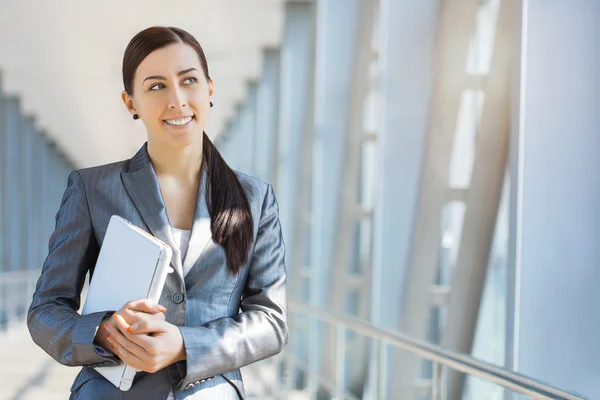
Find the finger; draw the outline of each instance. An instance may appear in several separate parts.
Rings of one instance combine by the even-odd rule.
[[[128,330],[130,326],[123,316],[117,313],[113,313],[113,317],[116,323],[116,328],[124,335],[128,333]]]
[[[143,347],[132,341],[126,336],[119,331],[119,330],[109,326],[108,331],[109,335],[107,338],[107,342],[116,350],[120,349],[124,349],[141,360],[147,357],[147,353]]]
[[[136,311],[139,311],[149,313],[166,312],[166,308],[158,304],[147,299],[140,299],[142,300],[137,300],[127,303],[126,308]]]
[[[115,339],[109,336],[107,340],[111,347],[112,352],[117,355],[120,359],[128,365],[134,368],[141,370],[143,363],[141,359],[124,347]]]
[[[114,336],[107,337],[107,341],[110,345],[114,353],[130,366],[142,371],[153,373],[157,371],[161,366],[156,358],[159,354],[159,350],[156,347],[156,339],[144,334],[128,334],[127,337],[114,327],[109,327],[109,334]],[[141,343],[133,343],[138,340]],[[143,346],[138,345],[143,344]]]
[[[131,325],[135,323],[148,318],[161,320],[165,320],[165,314],[161,312],[151,313],[142,312],[136,311],[129,309],[125,308],[117,312],[124,318],[127,323]]]
[[[161,312],[153,313],[149,313],[134,311],[130,311],[132,316],[130,324],[146,319],[152,319],[165,320],[165,314]]]
[[[161,312],[153,314],[144,314],[145,318],[146,318],[157,320],[164,321],[166,320],[165,313]]]
[[[130,350],[134,352],[139,357],[143,359],[147,358],[146,349],[150,348],[152,344],[150,339],[152,338],[144,333],[134,332],[129,324],[124,320],[122,316],[118,314],[114,314],[116,322],[117,328],[118,333],[124,337],[128,341],[138,345],[138,347],[132,347]]]
[[[161,320],[151,319],[145,319],[134,324],[129,327],[129,332],[136,334],[141,334],[160,333],[167,332],[168,326],[166,322]]]
[[[132,324],[136,322],[141,319],[140,316],[146,314],[134,311],[128,308],[125,307],[120,310],[117,313],[123,317],[128,324]]]

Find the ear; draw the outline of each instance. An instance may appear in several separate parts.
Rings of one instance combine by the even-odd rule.
[[[121,92],[121,97],[127,109],[132,115],[136,113],[136,111],[135,107],[133,103],[133,99],[125,90]]]
[[[209,79],[208,85],[209,97],[212,97],[214,90],[214,83],[212,79]]]

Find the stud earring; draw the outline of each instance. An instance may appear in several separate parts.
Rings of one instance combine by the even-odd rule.
[[[213,107],[214,104],[212,103],[214,102],[210,102],[210,107]]]
[[[135,114],[133,114],[133,119],[135,120],[139,119],[139,117],[137,113]]]

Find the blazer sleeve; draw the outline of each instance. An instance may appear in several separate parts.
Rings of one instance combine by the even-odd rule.
[[[257,235],[241,302],[241,312],[233,318],[221,318],[197,327],[179,326],[183,339],[187,355],[187,360],[172,365],[168,368],[177,368],[182,379],[178,382],[174,378],[174,382],[181,389],[194,382],[233,370],[277,354],[283,349],[288,339],[286,286],[287,274],[284,260],[285,250],[278,214],[278,205],[271,186],[269,184],[263,203]]]
[[[94,235],[87,200],[79,171],[73,171],[68,178],[67,184],[56,219],[55,229],[49,240],[49,253],[45,260],[27,316],[28,329],[35,343],[61,364],[71,366],[101,366],[118,365],[119,361],[112,353],[93,343],[97,329],[103,318],[110,313],[104,312],[94,313],[82,316],[76,312],[80,306],[80,295],[87,272],[95,263],[99,253],[99,245]]]

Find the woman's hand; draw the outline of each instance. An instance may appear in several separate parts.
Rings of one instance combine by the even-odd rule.
[[[187,359],[182,336],[177,327],[163,320],[151,319],[144,319],[131,325],[119,314],[115,314],[116,328],[112,326],[107,327],[109,335],[108,342],[112,345],[111,350],[127,364],[139,370],[152,373],[176,362]]]
[[[127,303],[115,313],[123,317],[128,324],[133,324],[146,319],[159,320],[164,321],[166,308],[151,301],[146,299],[133,301]],[[117,324],[116,320],[111,316],[110,316],[103,319],[96,334],[94,343],[108,350],[111,350],[111,346],[107,339],[110,336],[105,326],[112,326],[116,328]]]

